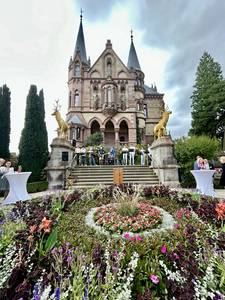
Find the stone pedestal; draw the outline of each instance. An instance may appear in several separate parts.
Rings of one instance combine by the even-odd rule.
[[[160,183],[171,187],[177,187],[181,184],[179,184],[178,173],[178,169],[179,167],[173,153],[173,143],[170,137],[166,136],[158,139],[153,142],[151,147],[152,153],[152,164],[153,168],[159,179]]]
[[[64,139],[60,138],[54,138],[51,145],[51,155],[46,168],[47,172],[47,178],[49,185],[49,189],[61,189],[64,187],[66,178],[66,173],[67,169],[71,164],[73,157],[74,152],[74,148],[71,144],[71,143]]]

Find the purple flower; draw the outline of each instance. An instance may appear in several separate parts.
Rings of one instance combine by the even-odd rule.
[[[55,293],[55,300],[60,300],[60,288],[58,288],[60,287],[56,288]]]
[[[68,266],[70,266],[73,260],[73,257],[72,256],[68,256],[67,259]]]
[[[163,245],[161,249],[161,251],[164,255],[167,251],[167,249],[166,245]]]
[[[154,284],[158,284],[159,283],[159,279],[157,275],[153,275],[153,274],[149,276],[149,278]]]
[[[55,246],[51,251],[51,253],[54,254],[52,255],[57,254],[57,248]]]
[[[174,226],[175,229],[179,229],[180,228],[180,224],[176,223]]]

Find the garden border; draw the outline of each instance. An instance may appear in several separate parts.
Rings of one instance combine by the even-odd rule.
[[[170,214],[166,211],[160,207],[156,206],[151,206],[154,208],[158,209],[162,215],[163,220],[161,225],[160,223],[158,228],[151,229],[149,230],[145,230],[141,232],[137,233],[129,232],[123,232],[123,234],[111,234],[111,233],[103,228],[94,221],[94,214],[99,208],[99,207],[91,208],[85,218],[85,224],[90,227],[97,231],[97,232],[107,236],[111,236],[116,238],[120,237],[124,238],[124,234],[128,234],[132,237],[137,235],[150,236],[155,233],[157,233],[165,231],[169,229],[173,229],[176,223],[174,219],[171,214]],[[107,206],[108,205],[104,205],[100,207],[103,207]]]

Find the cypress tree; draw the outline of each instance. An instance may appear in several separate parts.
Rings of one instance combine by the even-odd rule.
[[[215,95],[215,91],[214,86],[219,84],[223,79],[221,67],[219,63],[215,62],[213,58],[206,52],[205,52],[201,58],[197,69],[195,82],[194,89],[193,93],[191,97],[192,101],[192,127],[189,134],[200,135],[207,135],[211,137],[216,136],[217,120],[217,113],[216,111],[217,107],[217,103],[213,99]]]
[[[22,132],[19,147],[19,162],[22,166],[24,171],[32,171],[30,179],[32,181],[37,181],[41,179],[42,172],[44,167],[46,166],[48,154],[47,137],[47,132],[45,123],[44,119],[45,115],[44,108],[44,96],[42,90],[38,96],[37,91],[37,87],[31,84],[26,103],[25,122]]]
[[[10,141],[10,121],[11,101],[11,93],[7,85],[3,85],[3,87],[0,87],[0,157],[7,159],[11,158],[10,157],[9,145]]]

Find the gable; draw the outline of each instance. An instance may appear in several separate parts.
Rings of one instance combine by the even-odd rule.
[[[89,70],[89,74],[91,78],[108,78],[108,77],[125,79],[130,77],[130,73],[129,70],[124,64],[112,48],[106,48],[93,65]]]

